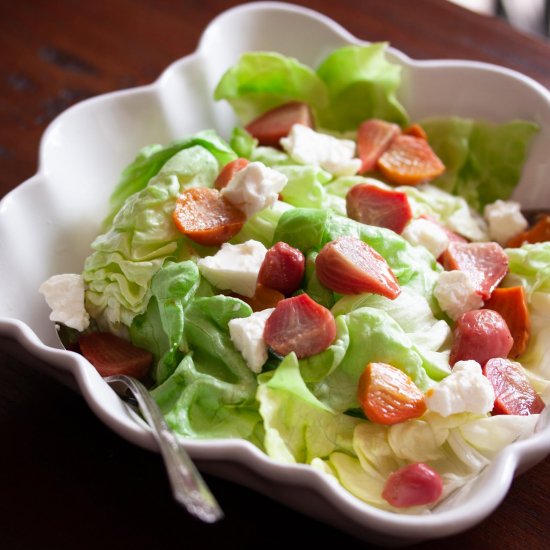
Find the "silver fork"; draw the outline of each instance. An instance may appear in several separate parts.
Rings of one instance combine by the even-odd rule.
[[[125,375],[114,375],[103,378],[119,396],[125,399],[129,390],[137,402],[142,414],[149,425],[158,444],[166,467],[172,488],[174,498],[188,510],[188,512],[205,522],[212,523],[224,518],[222,510],[189,456],[167,424],[158,406],[142,383],[135,378]]]
[[[168,426],[160,409],[144,385],[137,379],[127,375],[115,375],[102,378],[125,402],[129,401],[128,390],[137,403],[137,407],[150,427],[161,452],[172,488],[173,495],[177,502],[184,506],[189,513],[207,523],[213,523],[224,518],[221,508],[188,454],[175,435]],[[60,323],[56,323],[56,332],[60,342],[64,349],[72,349],[76,331]],[[130,406],[136,408],[133,402]]]

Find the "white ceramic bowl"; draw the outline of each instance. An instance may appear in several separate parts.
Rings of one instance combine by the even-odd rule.
[[[109,195],[123,168],[144,144],[163,142],[212,126],[228,137],[236,118],[227,104],[212,101],[212,92],[221,75],[245,51],[270,50],[293,56],[314,67],[331,51],[343,45],[361,42],[329,19],[307,9],[276,3],[255,3],[234,8],[217,17],[207,28],[195,53],[170,65],[153,85],[109,94],[88,100],[64,112],[49,126],[41,142],[39,172],[6,196],[0,205],[0,345],[64,382],[76,386],[98,417],[124,438],[145,448],[157,448],[146,426],[130,414],[87,361],[78,355],[59,349],[48,308],[37,290],[41,282],[56,273],[79,272],[105,214]],[[264,492],[287,505],[371,542],[392,546],[448,535],[467,529],[489,515],[503,499],[514,476],[535,464],[550,452],[550,428],[548,415],[544,415],[535,436],[507,447],[477,480],[437,507],[432,514],[419,516],[399,515],[375,509],[359,501],[332,480],[307,466],[277,464],[245,441],[186,441],[185,446],[204,470]],[[527,207],[550,206],[550,192],[547,185],[550,174],[550,92],[534,81],[515,72],[487,64],[462,61],[415,61],[390,48],[388,56],[403,67],[403,83],[399,97],[414,120],[433,115],[455,115],[486,118],[498,122],[520,117],[541,125],[515,196]]]

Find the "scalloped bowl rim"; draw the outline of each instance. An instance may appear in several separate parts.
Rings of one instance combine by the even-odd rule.
[[[363,538],[370,539],[377,533],[387,538],[386,542],[395,543],[439,537],[453,534],[473,526],[492,512],[504,498],[514,476],[526,462],[529,466],[543,459],[550,451],[548,418],[544,418],[546,426],[531,437],[508,446],[495,458],[484,474],[491,491],[479,491],[456,507],[425,515],[402,515],[378,509],[362,502],[329,477],[306,465],[292,465],[276,462],[248,442],[240,440],[184,440],[185,448],[207,469],[218,461],[233,462],[265,479],[309,488],[320,495],[350,521],[350,528],[340,523],[339,527]],[[0,316],[0,336],[16,342],[32,356],[46,363],[63,376],[74,378],[79,390],[95,414],[114,431],[132,443],[151,450],[156,450],[157,446],[147,426],[130,413],[86,360],[77,354],[56,348],[51,342],[46,345],[26,322],[9,316]],[[364,43],[327,17],[307,8],[279,2],[260,2],[234,7],[218,15],[205,29],[195,52],[170,64],[153,83],[133,89],[117,91],[91,98],[69,108],[50,123],[41,140],[39,169],[35,175],[5,196],[0,203],[0,219],[10,208],[21,188],[32,185],[41,185],[48,180],[47,160],[47,146],[69,116],[87,105],[106,102],[111,98],[128,98],[135,94],[148,93],[159,94],[174,72],[181,70],[208,48],[209,42],[228,18],[257,17],[268,11],[280,13],[287,17],[300,16],[317,23],[345,43]],[[411,70],[422,67],[474,70],[499,74],[520,83],[547,103],[550,112],[550,93],[543,86],[518,72],[486,63],[457,60],[432,60],[416,61],[390,46],[387,51]],[[307,507],[297,507],[308,514]],[[362,537],[362,526],[366,528]]]

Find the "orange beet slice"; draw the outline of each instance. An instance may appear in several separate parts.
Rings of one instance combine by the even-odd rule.
[[[416,185],[429,181],[442,174],[446,168],[425,139],[403,134],[396,137],[382,156],[378,159],[377,166],[386,178],[393,183],[405,185]]]
[[[420,416],[427,410],[424,395],[408,375],[399,369],[386,363],[372,362],[367,365],[359,380],[358,389],[358,399],[365,416],[370,420],[379,424],[392,425]]]
[[[236,208],[215,189],[198,187],[184,190],[177,199],[173,217],[174,222],[178,230],[196,243],[206,246],[218,246],[230,240],[234,235],[240,231],[246,220],[245,214]]]
[[[394,138],[399,135],[401,131],[400,127],[396,124],[377,119],[370,119],[365,121],[359,126],[357,136],[357,149],[358,155],[362,163],[359,172],[364,173],[373,170],[376,166],[377,161],[390,145]]]
[[[525,351],[530,335],[530,317],[523,287],[517,286],[518,287],[496,288],[493,292],[489,300],[485,303],[484,308],[496,311],[504,318],[514,341],[512,348],[509,353],[509,357],[515,358]]]

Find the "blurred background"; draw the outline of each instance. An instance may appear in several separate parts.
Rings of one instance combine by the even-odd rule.
[[[550,0],[449,0],[452,2],[479,13],[498,16],[506,20],[517,29],[532,34],[538,35],[547,39],[550,38]]]

